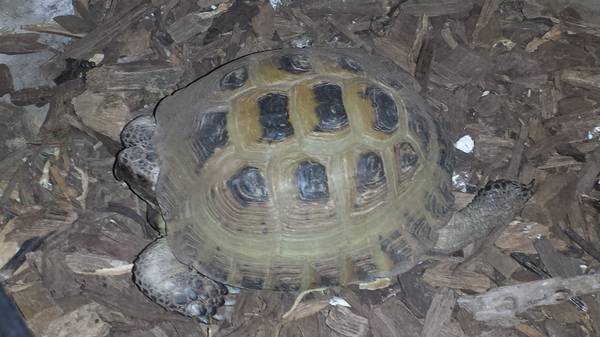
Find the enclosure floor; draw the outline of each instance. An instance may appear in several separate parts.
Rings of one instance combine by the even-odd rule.
[[[2,284],[36,336],[119,337],[210,336],[371,336],[375,337],[494,336],[563,337],[600,336],[600,300],[576,276],[596,274],[598,265],[600,191],[600,6],[597,1],[481,0],[250,1],[186,0],[76,1],[76,9],[66,8],[53,24],[26,26],[13,33],[0,33],[0,66],[0,260]],[[158,234],[147,224],[145,204],[112,175],[115,154],[120,150],[119,133],[124,124],[135,116],[152,111],[158,100],[227,62],[247,54],[268,49],[306,46],[354,47],[387,57],[417,78],[437,118],[446,119],[456,150],[454,189],[458,208],[464,207],[485,182],[498,177],[538,183],[538,190],[518,218],[475,250],[475,257],[464,260],[461,255],[435,258],[392,280],[389,288],[372,291],[353,287],[335,288],[309,294],[285,317],[295,300],[294,294],[243,290],[226,320],[206,326],[160,308],[136,289],[131,277],[131,261]],[[506,290],[515,302],[539,292],[547,297],[525,301],[502,316],[497,308],[485,320],[482,310],[469,310],[473,296],[489,295],[493,289]],[[576,290],[587,311],[578,310],[568,299]],[[554,279],[540,286],[536,268]],[[17,25],[38,23],[19,18]],[[35,20],[54,22],[38,13]],[[24,57],[34,60],[24,68]],[[52,82],[62,73],[60,84]]]

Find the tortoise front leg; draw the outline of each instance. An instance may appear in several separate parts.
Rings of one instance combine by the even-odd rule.
[[[118,154],[113,170],[116,178],[120,181],[125,181],[134,192],[148,203],[156,207],[156,200],[155,191],[160,169],[158,163],[158,155],[152,142],[152,138],[156,125],[154,117],[145,115],[142,115],[129,122],[124,128],[121,134],[121,140],[124,147]]]
[[[226,299],[228,292],[227,287],[202,275],[192,268],[179,262],[172,253],[165,239],[159,238],[146,247],[140,254],[134,263],[133,275],[135,283],[143,293],[155,302],[168,310],[175,311],[189,317],[195,318],[201,322],[208,323],[211,318],[222,319],[222,316],[218,314],[219,308],[226,304],[230,305],[235,302]]]
[[[438,238],[433,251],[444,253],[449,253],[464,248],[469,244],[486,236],[495,229],[500,229],[509,223],[531,197],[535,190],[534,181],[527,185],[512,181],[502,179],[488,182],[485,186],[466,207],[454,214],[446,226],[442,227],[438,232]]]

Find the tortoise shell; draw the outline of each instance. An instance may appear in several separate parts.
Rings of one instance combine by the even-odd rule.
[[[163,100],[156,110],[157,127],[153,139],[161,163],[156,195],[167,224],[167,238],[176,258],[211,278],[230,285],[259,289],[294,290],[366,281],[406,270],[433,244],[436,229],[446,223],[453,200],[449,185],[452,166],[451,148],[439,123],[433,119],[418,92],[418,84],[409,75],[387,60],[355,50],[317,49],[295,49],[263,52],[246,56],[225,65]]]

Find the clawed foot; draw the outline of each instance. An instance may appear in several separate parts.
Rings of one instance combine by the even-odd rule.
[[[486,236],[494,230],[500,229],[509,223],[531,197],[535,191],[534,181],[528,184],[522,184],[512,181],[502,179],[488,182],[484,188],[479,191],[471,203],[461,210],[454,214],[447,225],[438,230],[438,238],[434,250],[440,253],[449,253],[464,248],[469,244]]]
[[[155,188],[159,173],[158,156],[152,141],[152,137],[156,126],[154,117],[144,115],[138,117],[127,124],[121,134],[121,140],[124,147],[119,153],[114,168],[114,172],[115,176],[118,180],[125,181],[136,194],[150,204],[155,205]]]
[[[166,239],[162,238],[150,244],[139,256],[134,265],[134,280],[136,284],[145,295],[166,309],[180,313],[186,316],[194,318],[203,323],[209,323],[210,319],[220,320],[224,319],[226,314],[225,306],[233,306],[235,302],[235,291],[229,292],[227,287],[204,276],[193,269],[177,261],[167,244]]]

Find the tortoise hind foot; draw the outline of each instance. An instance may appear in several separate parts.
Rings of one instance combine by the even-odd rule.
[[[228,297],[227,290],[225,286],[202,275],[193,269],[179,262],[173,255],[164,238],[159,238],[146,247],[134,262],[133,274],[135,283],[144,294],[158,304],[168,310],[177,312],[186,316],[194,318],[203,323],[208,323],[211,318],[219,320],[223,317],[224,306]],[[230,299],[227,304],[232,305]]]
[[[480,190],[472,201],[464,208],[454,214],[446,226],[438,230],[438,239],[433,250],[438,252],[449,253],[463,248],[476,240],[483,238],[496,228],[500,228],[509,223],[531,197],[535,191],[534,180],[528,184],[523,184],[513,181],[502,179],[488,182],[484,188]]]

